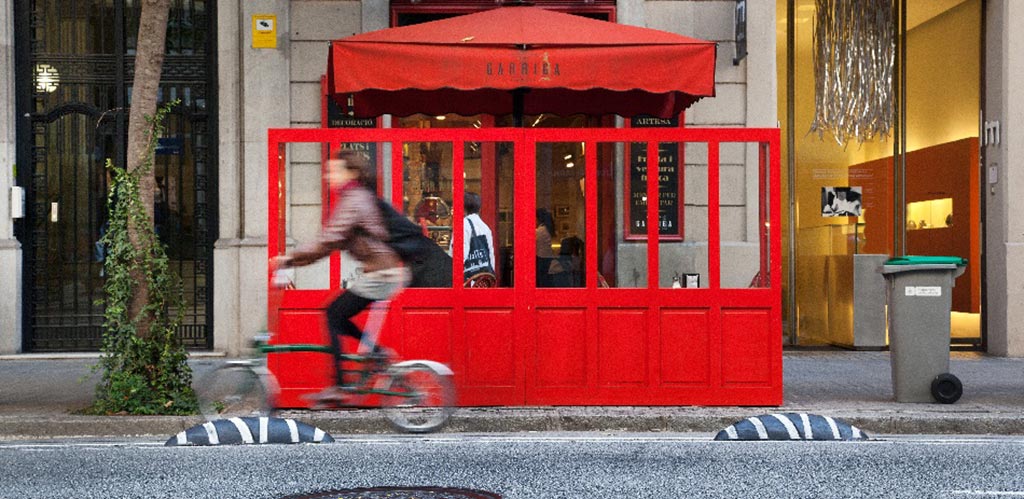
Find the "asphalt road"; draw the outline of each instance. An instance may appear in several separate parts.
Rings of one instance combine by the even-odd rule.
[[[339,436],[336,444],[203,447],[163,447],[160,441],[82,441],[0,443],[0,499],[57,497],[94,498],[272,498],[332,489],[403,485],[462,487],[499,493],[504,498],[678,498],[686,497],[755,498],[861,497],[968,498],[1024,497],[1024,437],[889,437],[867,442],[712,442],[708,434],[658,434],[536,433],[514,434],[407,436]]]

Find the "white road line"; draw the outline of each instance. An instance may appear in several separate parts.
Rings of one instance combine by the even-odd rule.
[[[124,447],[165,447],[164,442],[114,442],[110,443],[98,442],[55,442],[51,443],[37,443],[15,444],[0,444],[0,450],[12,449],[21,450],[44,450],[66,448],[101,448]]]
[[[958,495],[974,496],[995,497],[1024,497],[1024,491],[999,491],[977,490],[955,490],[950,492],[951,494]]]
[[[948,437],[936,436],[923,437],[915,435],[894,435],[875,435],[875,442],[888,444],[919,445],[990,445],[996,443],[1014,445],[1024,445],[1024,439],[1016,436],[999,436],[990,438],[984,437],[958,436],[952,435]]]
[[[430,444],[502,443],[556,443],[571,442],[584,443],[617,442],[659,443],[678,442],[713,443],[713,435],[703,434],[699,436],[679,435],[625,436],[518,436],[514,435],[502,436],[489,436],[474,434],[461,436],[413,436],[397,435],[393,437],[378,437],[351,435],[347,435],[340,439],[336,438],[335,443],[342,444],[406,445],[412,442]]]

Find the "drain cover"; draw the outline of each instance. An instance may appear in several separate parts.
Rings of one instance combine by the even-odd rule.
[[[467,489],[440,487],[374,487],[366,488],[343,489],[288,496],[281,499],[429,499],[501,499],[500,495],[484,491]]]

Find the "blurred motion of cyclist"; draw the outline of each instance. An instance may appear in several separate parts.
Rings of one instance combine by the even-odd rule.
[[[345,399],[345,392],[339,387],[346,383],[338,366],[342,354],[341,334],[360,340],[363,333],[350,319],[376,301],[389,299],[410,283],[410,272],[398,254],[387,244],[389,233],[375,195],[366,185],[372,185],[375,170],[360,153],[347,150],[334,150],[328,159],[325,178],[331,188],[335,205],[315,241],[298,245],[295,249],[285,255],[274,257],[271,262],[272,270],[309,265],[337,250],[344,250],[363,265],[363,275],[328,306],[325,312],[334,356],[337,386],[330,386],[309,398],[317,401]]]

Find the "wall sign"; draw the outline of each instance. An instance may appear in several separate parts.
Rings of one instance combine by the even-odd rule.
[[[277,48],[277,28],[276,15],[272,14],[254,14],[252,17],[252,48],[267,48],[272,49]]]
[[[659,148],[658,167],[659,201],[659,239],[664,240],[679,240],[683,238],[682,187],[683,176],[680,174],[682,149],[679,143],[660,143]],[[631,143],[629,147],[629,173],[626,180],[627,201],[626,206],[627,227],[625,237],[629,240],[645,240],[647,236],[647,143]],[[646,116],[635,116],[630,119],[630,127],[679,127],[679,118],[664,119]]]
[[[747,54],[747,4],[746,0],[736,0],[735,13],[735,26],[734,30],[735,46],[735,56],[733,60],[733,65],[738,65]]]
[[[377,128],[377,118],[357,118],[345,113],[335,100],[328,96],[326,86],[326,77],[322,77],[322,91],[323,111],[322,126],[329,128]],[[371,165],[377,165],[378,161],[376,143],[341,143],[340,148],[348,150],[360,151]],[[378,165],[378,179],[381,175],[380,166]],[[375,185],[370,187],[375,189]]]

